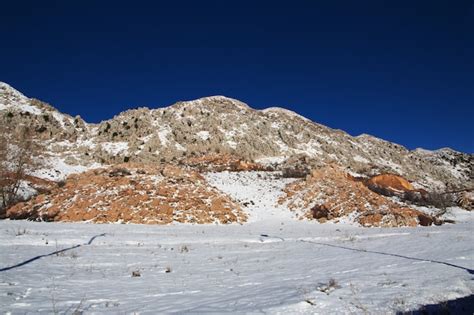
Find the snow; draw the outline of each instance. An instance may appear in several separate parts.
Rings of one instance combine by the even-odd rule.
[[[413,151],[421,154],[431,155],[434,154],[434,151],[425,149],[423,148],[417,148]]]
[[[368,164],[366,163],[370,163],[371,162],[367,159],[359,155],[355,155],[354,157],[353,155],[353,160],[357,162]]]
[[[52,114],[55,120],[59,122],[62,128],[66,128],[65,127],[64,119],[66,118],[66,116],[58,112],[54,111],[53,110]]]
[[[33,187],[32,188],[29,182],[25,181],[21,180],[23,181],[20,181],[18,190],[17,195],[21,198],[19,199],[27,200],[38,193],[37,192]]]
[[[167,146],[169,142],[168,138],[167,138],[168,136],[171,132],[171,128],[168,126],[164,127],[160,127],[162,128],[158,131],[158,136],[162,145]]]
[[[283,114],[292,117],[301,119],[308,122],[312,122],[309,119],[295,112],[284,108],[278,107],[271,107],[261,110],[261,112],[266,113],[272,113]]]
[[[24,95],[6,83],[0,82],[0,96],[5,95],[4,97],[7,103],[0,103],[0,110],[9,110],[7,109],[24,112],[28,112],[35,115],[39,115],[43,112],[38,108],[30,104],[30,100]]]
[[[333,140],[329,135],[323,134],[316,134],[316,138],[317,137],[322,140],[324,140],[327,144],[337,146],[341,144]]]
[[[296,149],[295,152],[297,153],[301,153],[306,154],[309,156],[314,157],[317,155],[321,155],[323,154],[322,151],[318,150],[319,147],[320,149],[322,145],[319,143],[313,140],[310,140],[310,142],[302,143],[299,146],[300,149]]]
[[[378,164],[383,165],[389,168],[398,173],[401,173],[401,169],[399,164],[396,163],[391,160],[380,158],[378,160]]]
[[[44,179],[56,181],[64,180],[68,176],[72,174],[81,173],[86,171],[90,169],[102,167],[103,165],[96,163],[92,163],[88,165],[72,165],[65,162],[63,158],[57,157],[52,157],[47,160],[45,167],[34,172],[31,175]]]
[[[4,312],[21,313],[52,313],[78,309],[91,313],[260,313],[274,314],[343,313],[360,313],[383,314],[415,308],[419,305],[461,297],[473,293],[474,285],[466,268],[474,269],[474,240],[471,214],[468,222],[429,228],[368,229],[346,225],[320,224],[303,221],[289,220],[282,223],[275,221],[258,221],[244,225],[182,225],[160,226],[136,225],[100,225],[73,223],[37,223],[22,221],[0,221],[1,253],[0,269],[12,266],[37,256],[65,249],[65,251],[38,259],[19,267],[0,272],[0,304]],[[326,289],[332,278],[336,287]],[[139,271],[141,277],[131,277],[133,271]],[[88,244],[92,237],[103,233]]]
[[[35,115],[39,115],[42,114],[42,111],[39,109],[37,107],[26,104],[19,104],[21,105],[17,105],[17,106],[20,110],[25,112],[29,112]]]
[[[282,156],[274,156],[270,157],[266,157],[260,158],[255,160],[255,162],[267,166],[275,164],[280,164],[284,162],[287,158],[288,157]]]
[[[141,138],[140,139],[145,143],[146,143],[151,140],[154,136],[154,134],[150,134]]]
[[[187,149],[179,143],[175,143],[175,148],[179,151],[186,151]]]
[[[204,140],[204,141],[209,139],[210,138],[210,134],[209,131],[201,131],[196,134],[196,135],[203,140]]]
[[[122,153],[126,153],[128,150],[129,149],[128,142],[104,142],[106,143],[102,143],[101,146],[104,150],[113,155],[117,155]]]
[[[23,98],[27,98],[27,97],[17,90],[8,84],[0,81],[0,91],[3,93],[7,93],[13,96],[18,99]]]
[[[91,149],[92,149],[96,148],[97,144],[95,143],[93,139],[88,139],[86,140],[80,139],[76,141],[77,146],[82,147],[80,146],[85,147]]]
[[[249,222],[276,220],[282,222],[290,220],[294,217],[293,213],[284,208],[277,205],[278,198],[283,194],[283,188],[295,179],[278,178],[279,172],[220,172],[218,173],[209,173],[205,175],[206,179],[210,185],[231,196],[241,204],[245,206],[245,209],[249,216]]]
[[[274,142],[279,148],[280,152],[283,153],[288,152],[290,149],[286,143],[282,141],[281,137],[279,137],[275,139]]]
[[[6,109],[18,110],[21,112],[28,112],[35,115],[39,115],[43,112],[38,108],[34,106],[29,105],[29,104],[30,103],[25,100],[21,100],[14,104],[0,104],[0,110],[8,110]]]
[[[238,100],[224,96],[220,95],[215,95],[217,96],[212,96],[204,97],[196,100],[186,101],[182,103],[186,105],[187,106],[192,105],[190,106],[196,105],[198,106],[206,102],[218,102],[216,103],[224,102],[228,102],[235,106],[235,107],[241,111],[247,111],[251,108],[248,105]]]
[[[238,144],[236,144],[238,143],[232,140],[228,140],[226,141],[227,145],[233,149],[236,149]]]

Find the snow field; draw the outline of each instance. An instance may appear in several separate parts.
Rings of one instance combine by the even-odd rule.
[[[132,225],[105,225],[54,223],[39,223],[20,221],[1,221],[1,268],[12,266],[34,257],[88,242],[92,236],[105,233],[104,237],[97,237],[93,243],[36,260],[23,266],[0,272],[0,304],[3,311],[16,313],[33,312],[48,313],[79,308],[88,312],[113,313],[199,312],[274,313],[284,312],[299,313],[389,313],[471,294],[474,290],[472,275],[465,269],[474,269],[472,221],[439,227],[408,229],[367,229],[346,225],[324,225],[298,221],[281,224],[256,222],[245,225],[216,226],[182,225],[160,226]],[[326,289],[332,278],[337,287]],[[132,271],[138,271],[141,277],[132,277]]]

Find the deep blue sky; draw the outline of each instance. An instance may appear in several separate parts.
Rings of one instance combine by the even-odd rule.
[[[213,95],[224,95],[239,99],[256,108],[279,106],[291,109],[317,122],[355,134],[368,133],[412,148],[421,147],[432,149],[449,147],[466,152],[474,153],[474,1],[427,1],[363,1],[243,1],[22,1],[2,1],[0,12],[0,81],[5,81],[29,96],[41,99],[72,115],[79,114],[90,123],[109,118],[125,109],[138,106],[163,107],[178,101]]]

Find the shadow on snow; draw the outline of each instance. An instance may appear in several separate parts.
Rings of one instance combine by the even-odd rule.
[[[403,255],[383,252],[355,248],[338,245],[331,244],[319,242],[306,240],[298,240],[301,242],[330,247],[359,252],[374,254],[389,256],[402,258],[416,261],[420,261],[433,263],[440,264],[455,268],[461,269],[466,271],[470,274],[474,275],[474,270],[461,266],[441,261],[434,260],[407,256]],[[277,236],[270,236],[266,234],[262,234],[259,236],[266,238],[276,238],[284,241],[286,240],[282,238]]]
[[[40,255],[19,263],[15,265],[3,268],[0,269],[0,272],[2,272],[10,270],[26,265],[42,258],[55,255],[84,246],[88,246],[92,244],[94,240],[98,237],[103,237],[107,235],[104,233],[102,234],[96,235],[91,238],[87,243],[74,245],[74,246],[55,251],[48,254]]]

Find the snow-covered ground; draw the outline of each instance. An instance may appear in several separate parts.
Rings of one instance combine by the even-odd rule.
[[[206,179],[210,185],[233,197],[236,201],[245,206],[245,209],[249,216],[248,222],[265,221],[272,220],[274,221],[285,222],[294,218],[294,213],[281,206],[278,206],[277,201],[279,197],[283,194],[283,189],[287,184],[292,182],[295,179],[281,178],[277,178],[278,172],[219,172],[217,173],[209,173],[205,175]]]
[[[72,313],[77,310],[89,313],[214,313],[325,314],[330,313],[385,314],[473,294],[474,290],[474,214],[454,208],[450,215],[458,219],[457,223],[434,227],[406,228],[363,228],[348,224],[324,224],[296,220],[283,208],[271,208],[279,194],[267,189],[284,184],[279,180],[262,178],[255,174],[222,173],[206,175],[210,183],[248,204],[250,223],[242,225],[193,225],[179,224],[167,226],[145,225],[100,225],[73,223],[38,223],[23,221],[0,221],[0,310],[7,313]]]

